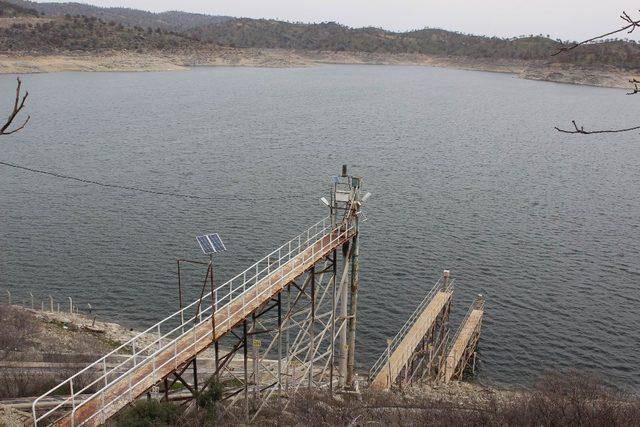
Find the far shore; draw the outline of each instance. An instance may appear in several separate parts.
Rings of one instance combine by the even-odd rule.
[[[70,71],[87,72],[129,72],[189,70],[194,67],[207,66],[270,67],[274,68],[307,67],[328,64],[363,65],[407,65],[437,67],[490,72],[509,73],[525,79],[614,88],[630,88],[629,79],[640,77],[640,71],[631,72],[611,67],[584,68],[566,64],[551,64],[540,61],[498,60],[481,60],[469,58],[431,56],[416,54],[387,54],[352,52],[299,51],[276,49],[249,49],[217,48],[209,51],[136,53],[132,52],[70,53],[43,54],[35,53],[0,53],[0,73],[7,74],[41,73]]]

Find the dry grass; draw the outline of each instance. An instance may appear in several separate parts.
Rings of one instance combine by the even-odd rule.
[[[14,353],[24,351],[25,348],[29,346],[29,340],[33,335],[36,330],[36,324],[32,317],[22,311],[7,305],[0,305],[0,333],[0,360],[9,359]]]
[[[550,426],[636,426],[640,417],[640,401],[637,396],[630,396],[607,387],[596,378],[574,372],[543,375],[533,389],[517,393],[494,393],[488,398],[468,389],[464,396],[456,397],[450,394],[422,393],[365,392],[361,395],[341,395],[333,397],[323,392],[305,392],[290,400],[275,401],[250,424],[261,426],[409,426],[417,425],[432,426]],[[183,413],[176,422],[167,420],[166,425],[194,425],[201,426],[224,425],[246,425],[242,405],[233,408],[208,414]]]
[[[254,423],[258,425],[304,425],[315,426],[338,425],[372,425],[489,426],[635,426],[640,418],[640,402],[637,398],[618,393],[604,386],[602,382],[589,376],[570,373],[566,374],[547,374],[539,380],[533,390],[525,393],[514,394],[507,400],[494,397],[487,400],[479,396],[468,396],[464,399],[443,399],[421,396],[412,396],[390,393],[365,393],[361,400],[356,398],[336,400],[327,395],[314,393],[302,395],[291,402],[287,408],[274,408],[264,413]]]

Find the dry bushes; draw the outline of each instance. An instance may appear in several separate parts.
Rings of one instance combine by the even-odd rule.
[[[2,304],[0,307],[0,341],[0,360],[4,360],[9,358],[16,352],[23,351],[25,347],[29,345],[29,337],[35,333],[36,329],[36,324],[30,315],[20,310],[7,305]]]
[[[458,397],[438,397],[431,393],[427,395],[413,395],[394,393],[366,392],[359,398],[355,396],[341,396],[333,399],[325,393],[309,392],[293,399],[286,408],[281,404],[266,410],[255,421],[255,425],[305,425],[312,426],[345,425],[381,425],[476,426],[597,426],[637,426],[640,419],[640,401],[637,396],[626,395],[605,386],[603,382],[594,377],[573,372],[565,373],[547,374],[540,378],[532,390],[486,399],[477,393]],[[241,414],[236,411],[224,420],[227,424],[239,424],[242,419]]]

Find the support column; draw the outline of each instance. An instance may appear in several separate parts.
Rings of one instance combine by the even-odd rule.
[[[331,350],[330,359],[330,378],[329,387],[330,395],[333,395],[334,367],[335,363],[335,342],[336,336],[335,331],[336,327],[337,305],[336,306],[337,300],[336,288],[337,282],[337,251],[334,249],[332,257],[332,293],[331,324],[331,339],[330,346]]]
[[[351,253],[351,273],[350,288],[351,294],[350,299],[349,332],[348,355],[346,387],[354,387],[355,373],[355,348],[356,338],[357,316],[357,309],[359,282],[359,243],[358,218],[356,215],[355,220],[355,235],[352,240],[353,247]]]
[[[315,357],[315,320],[316,300],[315,277],[315,265],[311,267],[309,274],[311,275],[310,291],[311,295],[311,316],[309,330],[310,339],[310,343],[309,356],[310,354],[309,364],[310,364],[308,376],[308,386],[310,390],[313,386],[313,373],[314,365],[313,361]]]
[[[278,354],[277,371],[278,391],[279,397],[281,397],[282,391],[282,308],[281,304],[282,300],[282,291],[278,295],[277,305],[278,304],[277,310],[278,310],[277,316],[278,328]]]
[[[342,288],[340,298],[340,309],[339,324],[341,325],[339,345],[340,351],[340,363],[339,367],[340,379],[339,384],[344,387],[346,385],[348,358],[348,349],[347,334],[348,332],[346,327],[344,327],[344,323],[348,317],[348,304],[349,290],[347,286],[342,286],[342,280],[341,283]],[[344,255],[343,260],[345,269],[349,268],[350,259],[346,256],[349,251],[349,246],[353,243],[349,242],[347,245],[347,253],[343,252]]]
[[[244,377],[244,400],[245,418],[247,422],[249,418],[248,386],[248,354],[247,323],[246,318],[243,322],[243,341],[244,339],[243,351],[244,361],[243,359]]]

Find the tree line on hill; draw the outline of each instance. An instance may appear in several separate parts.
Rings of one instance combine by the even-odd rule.
[[[34,22],[21,22],[0,26],[0,51],[9,52],[21,51],[42,52],[120,50],[149,51],[163,50],[206,49],[218,46],[241,48],[272,48],[319,51],[383,53],[388,54],[420,54],[488,60],[533,60],[550,61],[585,66],[610,66],[628,70],[640,69],[640,45],[634,41],[606,40],[585,45],[582,49],[570,51],[563,55],[551,58],[552,53],[558,51],[564,45],[561,41],[540,35],[533,35],[511,39],[471,35],[437,29],[426,29],[404,32],[392,32],[377,28],[352,28],[332,22],[313,24],[295,23],[264,19],[234,18],[177,12],[154,13],[121,8],[102,8],[74,3],[37,3],[20,0],[0,1],[0,17],[30,16]]]

